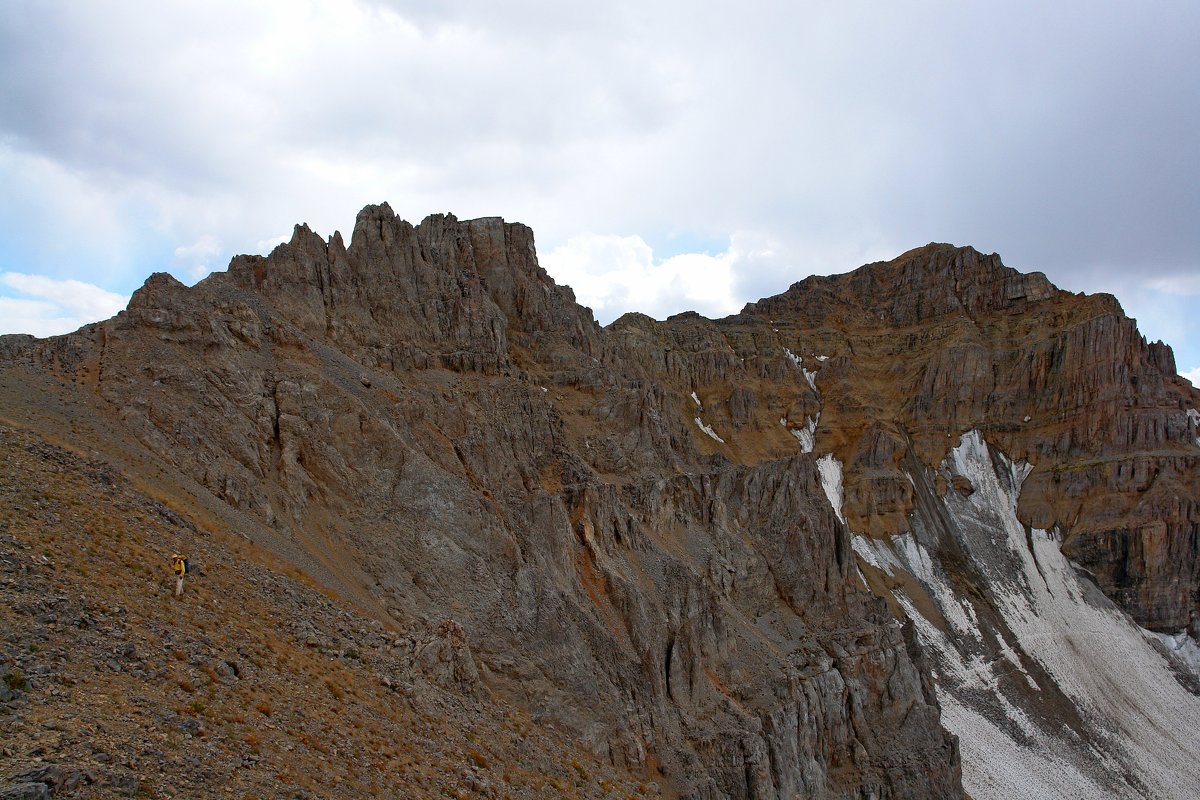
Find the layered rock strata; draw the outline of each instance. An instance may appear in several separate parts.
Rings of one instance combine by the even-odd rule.
[[[675,386],[680,394],[697,391],[726,447],[700,440],[699,445],[735,460],[753,460],[796,449],[788,434],[811,439],[817,451],[833,452],[846,464],[845,515],[853,529],[878,536],[904,532],[916,501],[902,463],[910,452],[924,465],[938,465],[957,436],[975,428],[1013,457],[1034,465],[1021,496],[1020,518],[1030,526],[1063,531],[1065,553],[1092,573],[1101,588],[1144,626],[1161,631],[1194,630],[1200,606],[1200,449],[1195,442],[1200,392],[1177,375],[1169,346],[1146,342],[1110,295],[1077,295],[1055,289],[1040,273],[1022,274],[972,249],[929,244],[889,262],[868,265],[845,275],[806,278],[778,296],[750,304],[738,315],[714,322],[693,316],[659,323],[629,314],[611,327],[627,355]]]

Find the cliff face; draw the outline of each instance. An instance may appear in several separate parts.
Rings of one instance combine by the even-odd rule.
[[[613,325],[632,357],[649,366],[666,354],[665,379],[711,400],[714,428],[733,433],[722,452],[737,460],[787,451],[789,431],[846,463],[846,517],[852,529],[879,536],[908,531],[915,491],[900,464],[909,452],[929,467],[940,463],[959,434],[976,428],[1007,453],[1034,465],[1021,496],[1020,518],[1032,527],[1061,529],[1067,556],[1092,572],[1102,589],[1145,627],[1171,632],[1195,625],[1200,601],[1200,504],[1196,409],[1200,393],[1177,376],[1170,348],[1145,341],[1111,295],[1075,295],[1057,290],[1040,274],[1021,274],[969,248],[930,244],[885,263],[868,265],[846,275],[807,278],[783,294],[748,305],[739,315],[715,322],[695,319],[657,323],[625,317]],[[797,390],[795,375],[813,379]]]
[[[811,278],[715,323],[690,313],[661,322],[629,314],[604,330],[538,267],[528,227],[435,215],[412,227],[383,205],[360,212],[350,247],[301,227],[268,257],[241,257],[190,290],[164,274],[152,276],[119,317],[52,340],[0,340],[6,404],[31,427],[81,419],[77,434],[94,446],[149,453],[220,504],[229,521],[390,624],[460,624],[482,692],[519,704],[617,767],[649,775],[686,797],[961,797],[957,741],[943,730],[926,652],[911,623],[897,622],[880,587],[866,587],[849,532],[879,539],[908,530],[924,496],[912,481],[916,463],[934,470],[963,431],[978,429],[1010,455],[1035,465],[1020,495],[1021,520],[1063,532],[1063,552],[1093,573],[1100,586],[1144,626],[1173,631],[1196,620],[1198,495],[1197,392],[1175,375],[1169,348],[1145,343],[1111,297],[1073,296],[970,250],[935,244],[842,276]],[[969,478],[947,474],[929,480],[935,498],[973,492]],[[845,465],[844,479],[831,483],[831,456]]]
[[[565,346],[590,355],[599,336],[589,313],[576,305],[570,289],[556,285],[537,264],[532,230],[494,217],[461,222],[451,216],[431,216],[416,228],[395,216],[387,204],[366,207],[357,218],[351,247],[347,250],[339,233],[326,242],[303,225],[296,227],[292,240],[267,257],[243,256],[234,259],[222,280],[266,299],[306,337],[331,345],[368,367],[394,371],[438,367],[458,371],[498,374],[511,372],[516,348]]]

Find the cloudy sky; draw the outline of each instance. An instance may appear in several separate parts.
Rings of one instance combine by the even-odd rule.
[[[1022,270],[1041,270],[1064,289],[1114,292],[1145,334],[1174,345],[1181,371],[1200,374],[1200,2],[929,2],[745,3],[544,0],[192,2],[5,0],[0,5],[0,332],[59,333],[116,312],[150,272],[166,270],[190,284],[242,252],[266,252],[302,220],[322,234],[350,230],[359,207],[384,200],[411,222],[445,210],[464,218],[497,215],[533,226],[542,264],[606,322],[628,309],[661,316],[687,309],[724,316],[811,273],[838,273],[934,240],[973,245]]]

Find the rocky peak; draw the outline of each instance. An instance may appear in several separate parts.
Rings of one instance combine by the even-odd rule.
[[[337,232],[327,242],[304,225],[297,225],[290,241],[276,248],[269,256],[236,256],[224,280],[265,297],[284,317],[310,337],[333,344],[368,366],[390,369],[437,366],[496,374],[513,368],[513,344],[534,348],[545,344],[546,332],[560,333],[572,346],[586,353],[593,349],[598,330],[588,311],[577,306],[570,288],[559,286],[538,266],[531,229],[493,217],[462,221],[450,214],[431,215],[415,227],[397,216],[386,203],[365,207],[358,215],[349,249]]]
[[[187,287],[167,272],[157,272],[150,275],[140,288],[133,293],[127,308],[162,308],[171,304],[181,291],[185,291]]]
[[[916,324],[952,314],[975,315],[992,311],[1017,310],[1062,294],[1040,272],[1022,273],[1004,266],[998,254],[984,254],[972,248],[932,242],[889,261],[872,263],[841,275],[809,277],[793,285],[783,294],[748,304],[742,313],[774,317],[798,314],[815,326],[834,318],[858,327],[894,327]]]
[[[655,371],[682,399],[694,392],[700,420],[716,436],[699,435],[697,444],[736,461],[756,461],[800,447],[832,454],[845,464],[845,515],[853,530],[878,536],[900,535],[909,529],[917,497],[903,464],[908,457],[931,466],[946,458],[948,441],[968,430],[979,430],[1034,467],[1020,499],[1024,523],[1064,533],[1064,551],[1098,575],[1100,584],[1146,627],[1177,630],[1197,619],[1200,554],[1193,545],[1200,517],[1194,489],[1180,494],[1179,485],[1196,485],[1198,456],[1186,413],[1200,402],[1200,394],[1175,374],[1173,354],[1165,343],[1147,343],[1111,295],[1075,295],[1055,288],[1041,273],[1022,273],[973,248],[931,243],[886,262],[871,263],[846,274],[804,278],[782,294],[748,305],[740,315],[712,322],[681,316],[654,325],[628,315],[610,327],[629,358]]]

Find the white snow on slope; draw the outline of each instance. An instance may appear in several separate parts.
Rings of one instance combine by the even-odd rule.
[[[693,391],[690,395],[697,407],[702,408],[702,404],[695,391]]]
[[[889,542],[856,534],[852,538],[852,548],[869,563],[891,576],[897,569],[904,570],[916,577],[929,591],[943,617],[958,635],[968,635],[977,632],[979,625],[974,609],[969,600],[959,598],[945,579],[938,564],[910,532],[890,537]]]
[[[700,417],[695,417],[695,422],[702,431],[715,440],[723,444],[726,442],[708,425],[704,423]]]
[[[952,694],[938,691],[938,700],[942,707],[942,724],[959,737],[963,771],[963,785],[974,800],[1006,800],[1010,798],[1104,800],[1115,796],[1083,774],[1072,764],[1058,757],[1042,743],[1034,746],[1021,743],[983,714],[963,704]]]
[[[1027,531],[1015,515],[1021,483],[1032,468],[991,450],[978,432],[966,433],[941,468],[943,475],[967,477],[974,490],[968,497],[950,491],[939,501],[956,542],[927,547],[908,534],[884,541],[853,537],[854,549],[864,560],[889,573],[906,569],[924,586],[954,636],[925,618],[903,590],[893,590],[933,657],[945,726],[960,737],[964,787],[977,800],[1008,798],[1200,798],[1200,727],[1200,700],[1180,685],[1165,658],[1127,616],[1076,574],[1059,549],[1058,538],[1038,530]],[[944,546],[959,549],[982,582],[982,590],[1003,617],[1004,626],[993,629],[976,622],[976,608],[950,585],[937,553]],[[1057,719],[1051,699],[1067,696],[1083,720],[1070,725]],[[1016,640],[1006,640],[1005,627]]]
[[[802,357],[798,356],[787,348],[783,348],[785,354],[792,362],[796,367],[800,369],[806,380],[814,392],[819,392],[815,383],[816,371],[809,371],[803,367]]]
[[[803,428],[795,429],[791,430],[792,435],[798,439],[803,453],[811,453],[815,445],[815,431],[820,418],[819,411],[816,418],[807,417]]]
[[[830,453],[818,459],[817,464],[824,491],[839,521],[845,522],[842,512],[843,494],[842,463]]]

